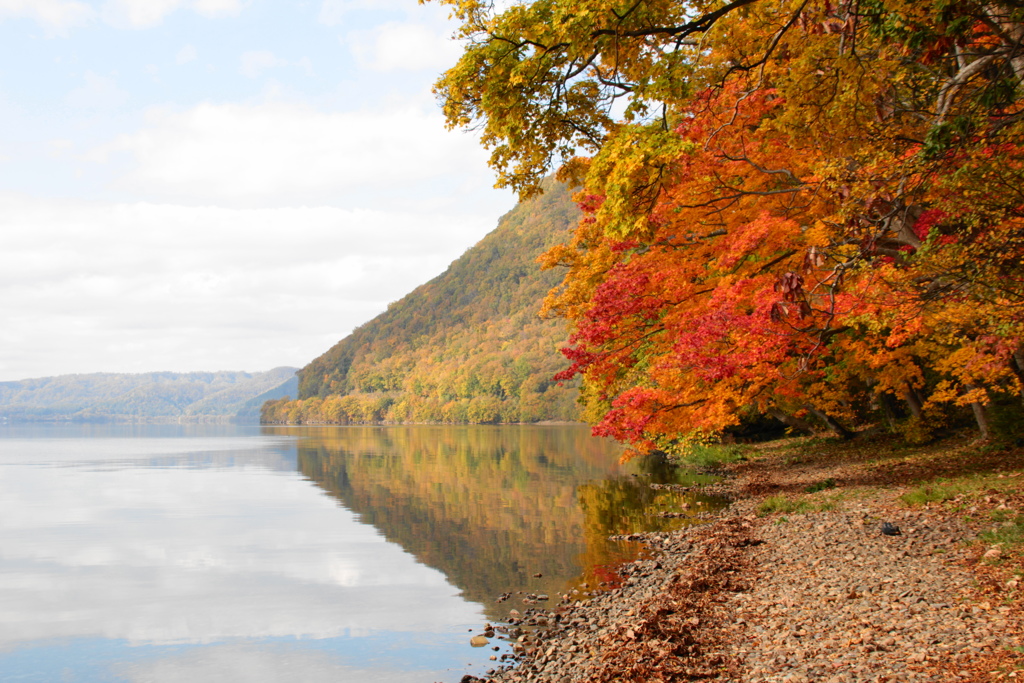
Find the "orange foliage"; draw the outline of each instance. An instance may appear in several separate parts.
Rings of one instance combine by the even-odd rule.
[[[803,29],[782,34],[763,4],[722,27],[732,41],[708,44],[709,62],[729,71],[755,46],[779,51],[758,69],[724,74],[717,83],[676,104],[674,136],[641,166],[636,161],[637,132],[626,127],[612,133],[598,156],[586,163],[587,182],[578,199],[586,214],[570,244],[548,251],[543,263],[570,267],[564,284],[548,298],[548,310],[567,317],[576,328],[565,353],[573,365],[558,378],[581,376],[595,431],[645,448],[674,448],[683,440],[719,433],[751,412],[817,415],[838,432],[904,400],[907,414],[941,414],[945,406],[973,406],[983,434],[987,436],[986,404],[1022,393],[1021,343],[1024,338],[1024,114],[1018,99],[996,101],[1001,79],[1021,78],[1002,34],[978,24],[952,39],[928,38],[937,29],[924,4],[882,3],[869,29],[846,22],[852,9],[808,2],[800,15]],[[968,46],[991,57],[994,73],[965,80],[955,54]],[[853,60],[843,46],[856,37],[861,54]],[[921,64],[943,65],[928,73]]]

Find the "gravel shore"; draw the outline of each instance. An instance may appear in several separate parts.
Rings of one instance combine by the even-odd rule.
[[[511,669],[498,668],[488,679],[496,683],[558,683],[630,681],[840,682],[1024,680],[1024,625],[1019,586],[1022,566],[1016,550],[978,540],[993,522],[1024,510],[1019,474],[1024,454],[1014,453],[990,464],[1005,485],[964,495],[953,504],[912,506],[900,500],[916,468],[926,472],[941,467],[943,462],[925,457],[882,463],[866,458],[854,463],[824,457],[793,467],[790,459],[768,452],[754,464],[736,466],[730,483],[739,501],[709,523],[679,532],[634,536],[650,548],[654,556],[622,568],[622,584],[587,601],[530,611],[512,620],[511,628],[533,623],[540,629],[516,636],[519,660]],[[793,491],[793,512],[766,514],[766,496]],[[808,481],[840,482],[834,490],[805,494]],[[864,483],[878,472],[883,481]],[[883,480],[893,474],[902,484]]]

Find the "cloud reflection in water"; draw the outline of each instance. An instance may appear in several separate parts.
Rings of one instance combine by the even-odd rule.
[[[38,649],[40,656],[54,656],[54,639],[101,639],[157,651],[171,647],[172,653],[117,664],[117,674],[129,680],[147,681],[424,680],[423,670],[410,680],[406,664],[367,661],[368,654],[349,641],[311,648],[310,640],[395,637],[395,648],[421,652],[452,647],[453,625],[481,623],[480,606],[464,601],[441,573],[419,563],[297,473],[250,466],[241,456],[229,467],[174,467],[163,452],[160,467],[147,466],[154,461],[108,458],[100,468],[95,457],[71,465],[66,454],[51,459],[17,458],[5,447],[0,457],[0,653]]]

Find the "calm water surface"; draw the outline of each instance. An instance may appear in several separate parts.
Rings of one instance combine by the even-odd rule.
[[[367,427],[299,428],[212,426],[162,426],[0,425],[0,681],[121,681],[165,683],[246,682],[449,682],[490,669],[491,648],[471,648],[469,631],[523,607],[519,594],[501,604],[495,598],[507,590],[555,594],[613,577],[614,566],[637,549],[608,541],[607,535],[688,522],[654,515],[710,502],[651,488],[648,484],[671,476],[651,463],[620,469],[617,447],[577,427]]]

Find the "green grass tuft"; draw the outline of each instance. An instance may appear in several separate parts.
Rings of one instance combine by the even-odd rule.
[[[836,482],[832,477],[810,485],[805,488],[805,492],[810,493],[814,493],[825,490],[831,489],[836,487]]]
[[[778,513],[792,514],[809,512],[812,508],[811,504],[806,501],[800,500],[794,500],[782,495],[778,495],[767,498],[761,502],[757,509],[758,515],[763,516]]]
[[[821,500],[813,500],[795,499],[782,495],[777,495],[768,498],[761,502],[757,509],[757,515],[764,516],[777,513],[790,514],[798,514],[829,511],[839,508],[839,501],[837,496]]]
[[[726,464],[747,460],[746,450],[742,446],[730,444],[704,444],[697,443],[690,445],[681,459],[682,464],[693,467],[712,469],[717,469]]]
[[[960,481],[953,482],[940,480],[935,482],[919,486],[901,496],[901,501],[908,505],[922,505],[928,503],[950,500],[977,488],[966,482]]]
[[[1024,543],[1024,516],[1017,516],[1013,521],[1002,526],[996,530],[984,532],[978,538],[989,544],[994,544],[998,543],[1006,545],[1016,545]]]

